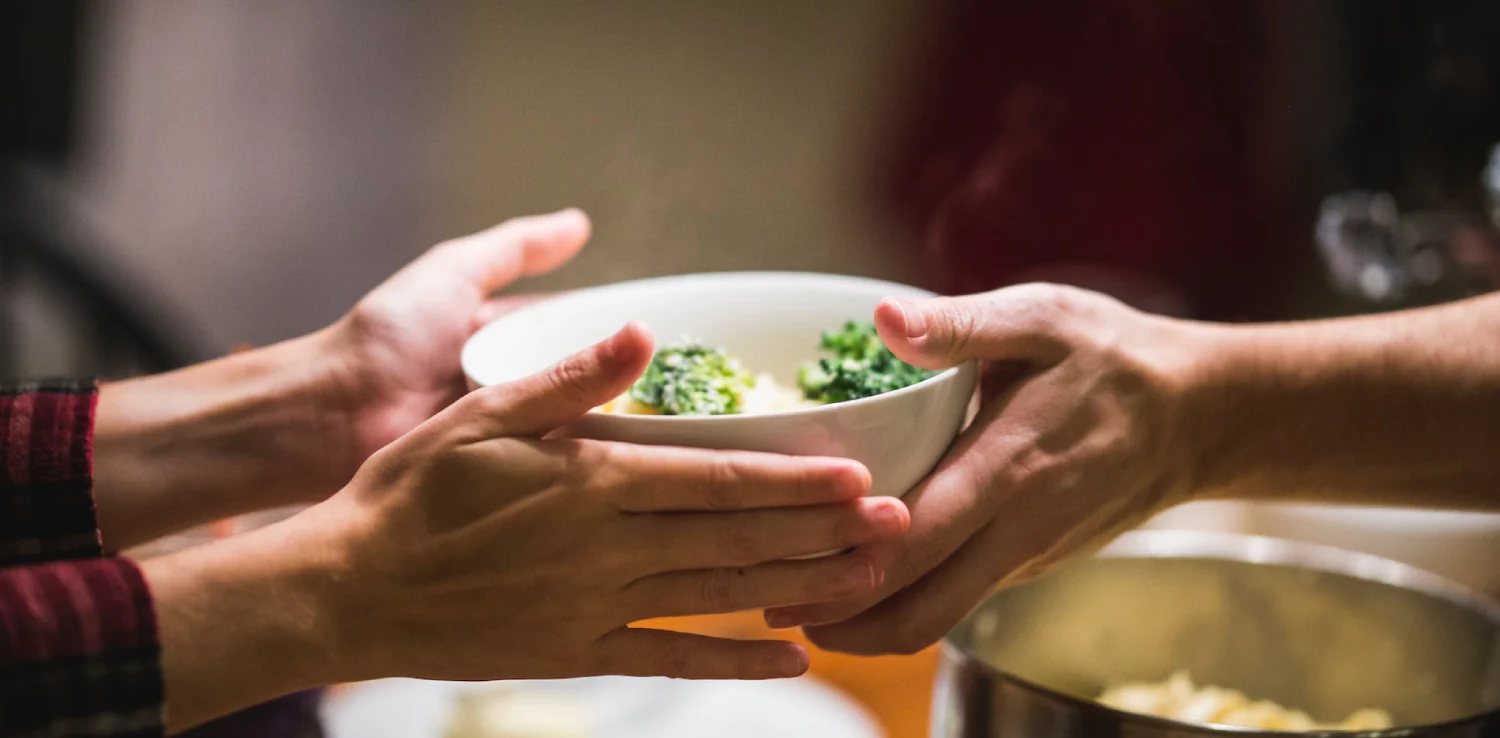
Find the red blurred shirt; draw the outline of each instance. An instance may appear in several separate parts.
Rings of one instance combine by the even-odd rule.
[[[1288,255],[1267,242],[1262,198],[1251,181],[1255,75],[1263,43],[1258,5],[1190,0],[965,0],[956,3],[935,64],[927,71],[900,124],[894,167],[886,171],[881,196],[916,237],[931,268],[929,286],[947,293],[967,293],[1037,278],[1079,282],[1146,302],[1168,284],[1191,303],[1193,312],[1213,318],[1260,313]]]

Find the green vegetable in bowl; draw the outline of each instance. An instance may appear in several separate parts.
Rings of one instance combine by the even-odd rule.
[[[826,403],[839,402],[873,396],[915,384],[939,373],[918,368],[899,360],[881,341],[873,323],[859,323],[850,320],[840,330],[823,332],[821,347],[833,356],[803,365],[798,374],[798,384],[807,398]]]
[[[720,349],[690,342],[662,349],[657,352],[641,377],[632,387],[629,394],[632,399],[665,415],[720,415],[740,413],[744,393],[754,385],[754,377],[740,366],[739,362]]]

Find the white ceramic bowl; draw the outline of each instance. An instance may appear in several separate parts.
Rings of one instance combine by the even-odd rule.
[[[851,320],[870,321],[877,303],[885,297],[928,297],[930,292],[904,285],[853,277],[791,272],[743,272],[686,275],[643,280],[587,289],[549,299],[497,319],[477,332],[464,347],[461,365],[473,386],[486,386],[522,378],[607,337],[633,319],[646,325],[660,346],[687,336],[726,349],[754,373],[767,372],[784,385],[793,386],[800,363],[817,357],[821,333]],[[579,437],[636,443],[851,458],[865,464],[873,478],[872,495],[901,496],[931,471],[963,425],[977,379],[977,367],[967,363],[912,386],[869,398],[774,413],[719,416],[637,416],[591,412],[569,425],[568,432]]]

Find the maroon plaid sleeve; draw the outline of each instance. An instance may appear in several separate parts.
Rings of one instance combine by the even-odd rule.
[[[138,569],[126,559],[108,558],[0,570],[0,736],[7,738],[44,738],[104,737],[157,738],[163,735],[163,686],[152,603]]]
[[[163,690],[154,612],[147,587],[136,565],[122,558],[102,558],[92,493],[91,448],[96,389],[92,382],[54,380],[28,383],[0,383],[0,567],[0,596],[0,736],[7,738],[97,736],[157,737],[163,735]]]
[[[101,556],[101,544],[96,522],[91,475],[92,423],[98,390],[92,381],[48,380],[36,382],[0,383],[0,566]]]

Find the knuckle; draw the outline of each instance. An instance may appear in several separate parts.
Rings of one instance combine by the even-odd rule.
[[[938,298],[933,305],[937,320],[932,322],[932,333],[947,349],[955,351],[960,350],[966,346],[975,327],[974,312],[967,300],[959,298]]]
[[[627,463],[621,462],[617,457],[629,453],[605,447],[594,449],[580,450],[576,462],[565,465],[563,472],[564,482],[568,485],[594,491],[604,499],[617,503],[624,503],[641,487],[631,475],[624,470],[629,468]]]
[[[709,460],[706,472],[707,482],[703,491],[705,507],[712,511],[731,511],[739,509],[743,503],[740,485],[741,474],[736,464],[731,457],[722,453],[715,453]]]
[[[460,401],[463,415],[476,416],[484,418],[493,418],[505,416],[514,405],[514,390],[508,385],[494,385],[477,389],[464,396]]]
[[[727,612],[739,609],[737,596],[742,572],[736,569],[722,568],[707,571],[701,576],[698,595],[702,606],[716,612]]]
[[[584,439],[575,439],[570,442],[571,459],[564,469],[569,473],[575,475],[574,480],[603,478],[607,480],[616,479],[611,470],[630,468],[637,463],[633,447],[627,444],[608,443]]]
[[[550,391],[566,399],[580,398],[585,392],[591,372],[586,356],[575,354],[556,364],[547,374],[547,386]]]
[[[1083,291],[1077,288],[1058,284],[1040,283],[1031,285],[1032,290],[1028,300],[1026,314],[1030,321],[1029,325],[1039,331],[1056,326],[1075,314]]]

